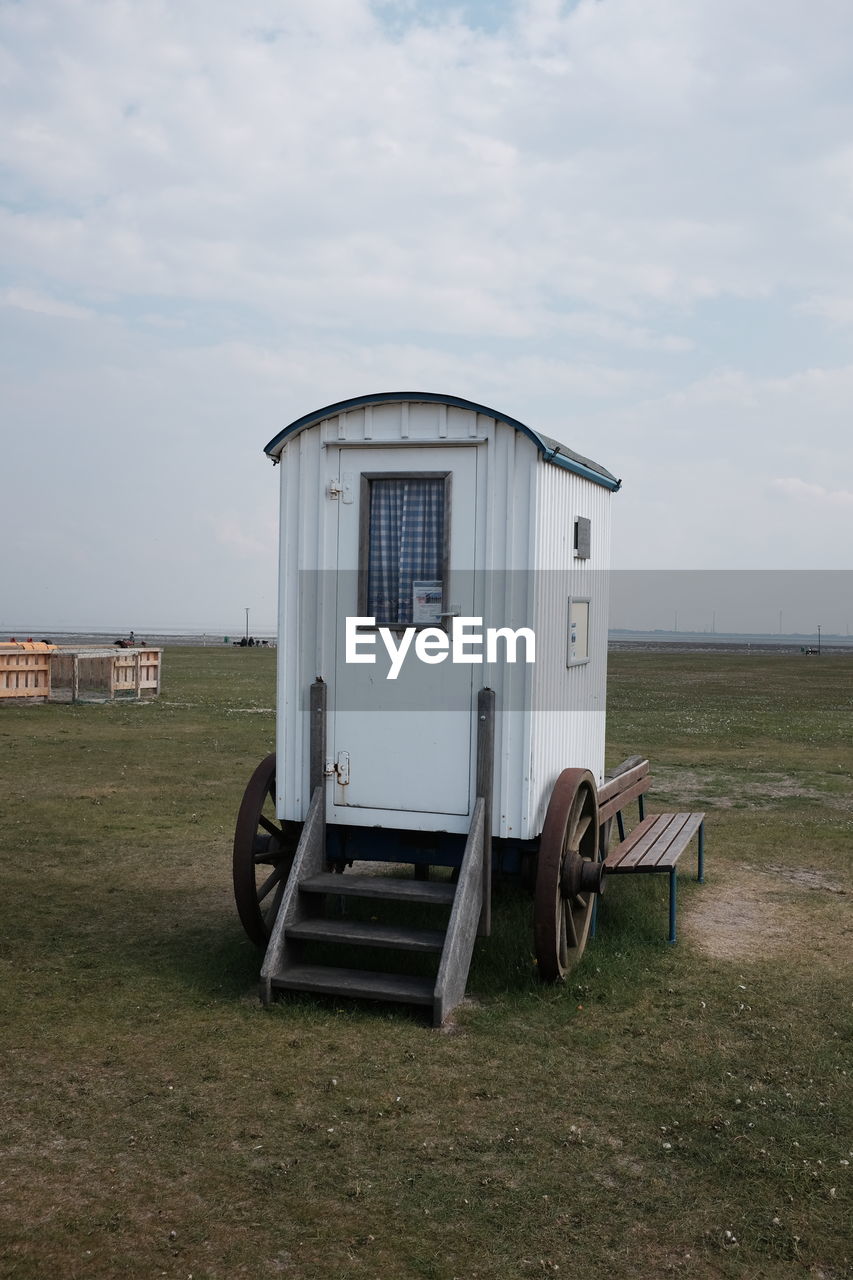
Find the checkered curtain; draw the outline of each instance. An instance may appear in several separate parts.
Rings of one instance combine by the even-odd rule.
[[[413,583],[417,580],[439,580],[442,576],[444,521],[444,479],[394,479],[372,479],[370,489],[369,555],[367,615],[377,618],[377,625],[410,625],[413,617]]]

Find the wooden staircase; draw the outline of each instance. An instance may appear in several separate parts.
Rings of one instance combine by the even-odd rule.
[[[379,874],[332,873],[327,866],[325,828],[325,781],[318,781],[271,934],[261,972],[261,998],[268,1006],[278,992],[302,992],[412,1004],[431,1008],[433,1025],[440,1026],[464,996],[476,935],[488,933],[491,865],[490,812],[493,694],[486,689],[480,693],[480,733],[478,739],[477,797],[456,882],[397,878]],[[381,950],[387,959],[417,953],[439,957],[433,977],[322,963],[329,943],[339,947]],[[441,913],[430,929],[376,918],[364,920],[333,913],[351,900],[368,901],[386,917],[396,905],[404,914],[413,904],[423,908],[426,915]]]
[[[477,800],[457,882],[406,879],[377,874],[337,874],[327,871],[322,817],[325,801],[322,786],[316,790],[269,943],[261,972],[262,998],[268,1004],[277,992],[306,992],[414,1004],[431,1008],[434,1025],[439,1026],[464,996],[472,952],[482,914],[485,837],[485,800]],[[386,953],[429,953],[440,957],[434,977],[342,967],[308,959],[312,943],[382,950]],[[353,899],[369,900],[373,904],[407,904],[442,909],[447,918],[444,927],[428,928],[332,915],[335,904]]]

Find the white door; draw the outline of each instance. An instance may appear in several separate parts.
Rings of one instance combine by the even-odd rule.
[[[451,615],[473,615],[476,549],[477,447],[340,448],[337,551],[336,651],[329,742],[336,773],[329,790],[329,821],[431,830],[466,830],[470,806],[472,757],[472,698],[479,666],[453,663],[451,654],[433,666],[420,660],[414,649],[418,631],[428,625],[451,629]],[[375,617],[376,628],[360,627],[359,654],[376,657],[374,664],[346,661],[346,618]],[[404,628],[416,627],[395,679],[389,679],[393,661],[378,629],[384,624],[396,647],[405,641]]]

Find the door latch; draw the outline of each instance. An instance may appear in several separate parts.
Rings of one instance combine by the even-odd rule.
[[[353,502],[353,473],[344,473],[341,479],[333,478],[328,482],[326,490],[327,496],[330,500],[340,500],[347,505]]]
[[[342,751],[338,753],[335,764],[335,771],[338,785],[343,786],[349,785],[350,777],[350,757],[348,751]]]

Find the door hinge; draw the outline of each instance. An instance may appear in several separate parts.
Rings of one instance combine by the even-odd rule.
[[[327,486],[327,497],[331,500],[338,500],[343,492],[343,486],[340,481],[336,479],[332,479]]]
[[[350,757],[348,751],[342,751],[338,753],[335,764],[335,773],[337,777],[338,785],[345,786],[349,784],[350,778]]]

